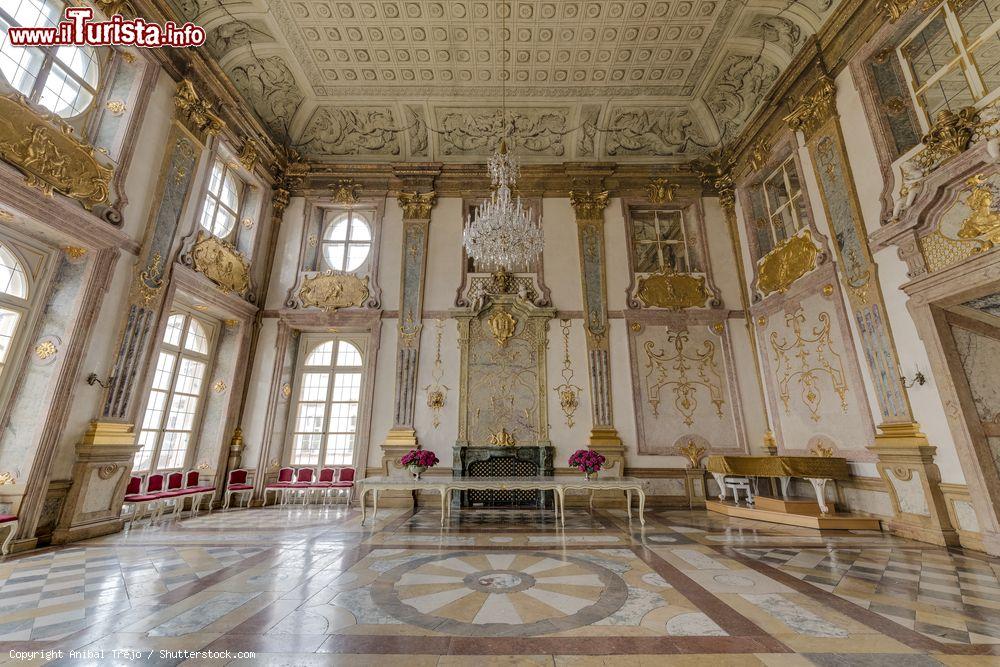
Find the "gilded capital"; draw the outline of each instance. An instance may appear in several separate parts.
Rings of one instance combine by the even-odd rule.
[[[353,205],[359,203],[359,192],[362,187],[351,179],[346,179],[335,182],[331,187],[331,195],[334,203],[345,205]]]
[[[225,126],[225,122],[212,111],[214,105],[200,96],[196,90],[193,83],[188,79],[184,79],[178,85],[174,98],[175,105],[178,111],[178,117],[200,132],[205,132],[211,135],[219,134]]]
[[[430,218],[432,209],[436,201],[436,191],[424,192],[426,193],[410,192],[399,192],[397,199],[400,207],[403,211],[403,219],[426,220]]]
[[[303,178],[309,171],[309,165],[301,161],[298,153],[293,149],[288,149],[282,161],[272,165],[271,172],[274,182],[272,188],[272,205],[274,217],[280,219],[290,200],[292,191],[300,185]]]
[[[247,170],[252,172],[257,162],[259,151],[259,145],[253,138],[247,138],[244,143],[241,152],[238,157],[240,164]]]
[[[803,96],[793,111],[783,119],[793,131],[802,131],[807,137],[816,131],[819,127],[836,113],[836,106],[835,101],[836,87],[833,80],[828,76],[824,74],[820,78],[816,88],[810,93]]]
[[[581,222],[585,221],[592,222],[603,222],[603,214],[604,210],[607,206],[609,197],[609,191],[602,191],[598,192],[588,190],[584,191],[570,191],[570,200],[576,215],[576,221]]]
[[[722,206],[727,209],[735,209],[735,186],[732,171],[732,163],[721,149],[708,154],[704,158],[693,163],[692,168],[697,172],[704,187],[709,188],[717,193]]]

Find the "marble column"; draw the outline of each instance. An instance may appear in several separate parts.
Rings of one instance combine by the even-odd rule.
[[[420,447],[414,425],[416,398],[418,390],[417,378],[429,231],[431,212],[436,200],[435,191],[425,192],[400,192],[397,199],[403,214],[403,240],[401,254],[400,303],[398,321],[398,337],[395,367],[395,384],[393,424],[382,445],[382,466],[384,474],[388,475],[399,469],[399,459],[410,450]],[[386,494],[386,501],[391,505],[408,505],[412,503],[412,496],[394,498]]]
[[[608,310],[607,305],[604,212],[608,204],[609,192],[605,191],[570,191],[570,200],[574,210],[577,225],[584,321],[587,349],[587,363],[591,400],[592,426],[589,438],[589,448],[605,455],[607,474],[624,477],[626,464],[625,449],[614,425],[611,379]],[[620,505],[623,494],[613,492],[596,496],[599,505]]]
[[[895,515],[891,525],[893,532],[924,541],[957,546],[959,540],[947,514],[945,500],[938,484],[941,475],[932,458],[935,451],[915,421],[899,367],[898,354],[887,314],[878,275],[878,267],[872,255],[835,102],[836,86],[818,60],[815,64],[816,83],[785,119],[790,127],[803,135],[814,167],[837,258],[837,265],[860,336],[860,346],[864,353],[880,410],[881,421],[871,450],[879,457],[878,469],[889,490]]]

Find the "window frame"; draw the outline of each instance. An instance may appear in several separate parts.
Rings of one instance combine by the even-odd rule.
[[[683,249],[685,271],[678,271],[671,266],[670,269],[679,273],[695,275],[706,275],[705,269],[691,270],[691,245],[697,242],[690,239],[689,225],[693,224],[684,208],[670,208],[652,205],[654,206],[633,206],[631,210],[632,228],[630,238],[630,251],[633,256],[633,260],[637,267],[639,258],[636,253],[637,245],[650,245],[655,246],[656,254],[659,268],[652,273],[660,273],[669,267],[664,263],[663,252],[663,245],[680,245]],[[680,219],[681,237],[680,241],[660,241],[660,213],[675,215]],[[636,217],[637,213],[647,214],[652,212],[657,240],[649,241],[640,241],[635,238]],[[636,267],[636,273],[640,275],[652,275],[651,272],[640,271]],[[703,256],[699,249],[698,255]]]
[[[776,247],[780,242],[796,236],[804,229],[809,227],[809,221],[804,221],[800,219],[798,207],[800,202],[805,201],[805,188],[795,155],[791,155],[782,161],[761,180],[762,196],[767,215],[767,222],[772,241],[772,248]],[[781,172],[786,193],[788,193],[788,201],[776,208],[772,208],[767,184],[772,181]],[[795,230],[783,239],[779,239],[776,230],[776,218],[781,219],[781,214],[787,208],[790,212]],[[798,189],[793,195],[791,181],[789,175],[789,165],[794,169],[798,180]]]
[[[283,464],[295,467],[310,467],[317,468],[350,465],[356,466],[363,435],[362,431],[367,403],[366,393],[370,364],[369,352],[366,345],[367,338],[360,335],[317,335],[303,335],[293,378],[294,387],[288,418],[286,445],[282,457]],[[353,438],[349,463],[326,463],[329,449],[329,436],[347,434],[340,431],[330,432],[330,405],[355,403],[356,409]],[[303,402],[304,376],[308,373],[326,372],[327,378],[327,392],[323,401],[305,401],[323,405],[322,431],[297,431],[299,409]],[[338,374],[356,374],[359,379],[356,401],[333,401],[333,387]],[[296,435],[320,434],[321,440],[315,463],[302,462],[296,459]],[[334,343],[331,362],[328,366],[307,366],[306,362],[311,353],[319,347],[328,342]],[[357,366],[341,366],[338,362],[338,349],[341,341],[352,345],[361,357],[361,364]]]
[[[350,208],[346,209],[330,209],[325,212],[320,231],[318,246],[318,263],[322,268],[336,273],[353,274],[362,273],[372,260],[374,255],[376,242],[375,227],[376,210],[367,208]],[[364,259],[358,266],[352,269],[347,268],[349,253],[351,246],[361,246],[367,244],[368,251]],[[369,238],[367,242],[356,242],[351,239],[356,215],[360,216],[368,230]],[[334,267],[327,260],[326,248],[333,245],[344,245],[344,253],[340,267]],[[343,241],[327,239],[328,232],[343,220],[346,215],[348,223],[347,237]]]
[[[86,45],[74,46],[73,48],[89,48],[94,54],[94,65],[97,69],[96,81],[94,85],[89,84],[67,66],[63,64],[56,54],[60,46],[41,46],[23,47],[36,49],[43,54],[43,59],[33,84],[29,93],[22,93],[30,103],[45,109],[63,120],[69,120],[82,117],[96,107],[102,88],[104,70],[99,53],[95,47]],[[70,115],[64,116],[44,105],[40,100],[45,89],[45,85],[53,66],[58,61],[58,68],[83,89],[91,93],[91,100],[85,107]],[[0,7],[0,19],[14,27],[24,27],[11,16]],[[64,15],[69,3],[52,0],[53,4],[61,4],[60,16]],[[0,75],[7,84],[16,91],[21,92],[13,83]]]
[[[923,131],[927,132],[935,120],[930,115],[920,96],[957,68],[961,68],[970,95],[977,106],[1000,95],[1000,84],[992,91],[987,89],[975,57],[976,52],[988,39],[997,38],[1000,31],[1000,18],[978,36],[970,40],[963,29],[958,13],[950,0],[946,0],[937,6],[901,40],[894,50],[899,61],[913,107],[917,110],[917,117]],[[941,66],[923,85],[917,86],[915,73],[911,62],[904,50],[919,37],[920,33],[939,16],[943,16],[949,39],[957,55],[946,64]]]
[[[148,467],[134,467],[132,471],[147,474],[158,472],[170,472],[189,468],[197,451],[212,373],[214,368],[219,329],[218,323],[183,306],[174,306],[164,322],[156,351],[135,441],[141,446],[136,453],[133,466],[139,463],[139,454],[142,450],[141,440],[143,433],[152,431],[155,435]],[[186,358],[205,364],[205,370],[198,393],[190,431],[184,431],[166,428],[171,403],[177,391],[180,363]],[[163,391],[153,388],[160,356],[165,352],[175,354],[175,361],[170,373],[169,384],[157,428],[145,428],[152,391]],[[181,467],[159,468],[161,453],[166,432],[189,432],[190,436]],[[198,322],[206,333],[208,351],[204,354],[185,348],[189,323],[192,319]],[[176,346],[166,342],[164,338],[169,319],[177,315],[184,315],[181,338]],[[182,392],[182,395],[193,396]]]
[[[199,230],[214,237],[234,244],[239,234],[247,203],[250,186],[242,177],[240,167],[231,160],[226,159],[223,154],[216,154],[208,169],[204,189],[204,194],[197,222]],[[226,176],[231,174],[237,185],[237,208],[234,210],[222,202],[221,194],[224,187]],[[220,207],[233,214],[234,222],[232,227],[226,235],[217,235],[214,230]],[[213,193],[211,187],[213,175],[218,165],[222,165],[222,173],[219,180],[220,186],[219,196]],[[206,227],[204,223],[206,211],[209,206],[213,207],[211,222],[212,228]]]

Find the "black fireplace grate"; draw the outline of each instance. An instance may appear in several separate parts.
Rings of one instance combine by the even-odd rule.
[[[516,459],[515,457],[493,457],[486,460],[471,462],[468,467],[468,477],[533,477],[538,475],[538,466],[533,462]],[[497,490],[468,490],[467,501],[469,505],[513,507],[539,506],[539,491],[511,490],[507,491]]]

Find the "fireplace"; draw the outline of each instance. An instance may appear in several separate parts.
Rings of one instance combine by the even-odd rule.
[[[491,447],[456,446],[454,450],[454,461],[453,474],[457,477],[522,477],[551,476],[553,472],[554,446],[530,446],[509,448]],[[503,506],[551,508],[553,503],[550,492],[540,493],[536,491],[483,491],[471,490],[461,493],[457,501],[461,507],[479,507]]]

